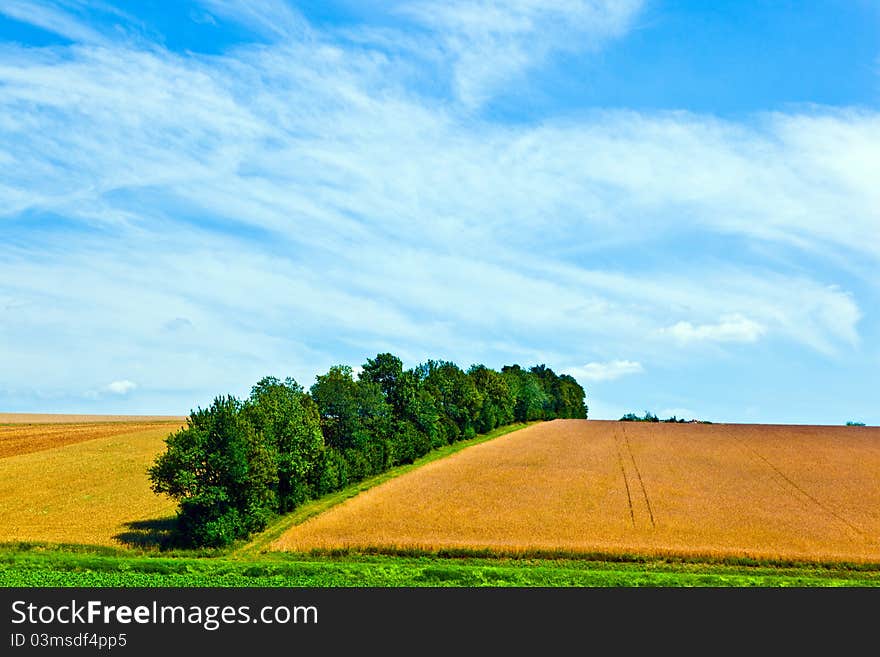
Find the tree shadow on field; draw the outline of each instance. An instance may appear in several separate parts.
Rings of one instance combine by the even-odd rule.
[[[168,517],[129,522],[122,525],[128,530],[115,535],[114,539],[130,547],[168,549],[176,548],[181,546],[181,540],[177,528],[177,518],[173,517]]]

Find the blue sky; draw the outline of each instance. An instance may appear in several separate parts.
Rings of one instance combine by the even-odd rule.
[[[723,421],[840,424],[850,420],[879,424],[880,320],[880,5],[869,0],[715,2],[648,0],[193,1],[5,0],[0,5],[0,411],[183,414],[221,393],[245,394],[262,375],[292,376],[306,386],[334,363],[359,364],[381,351],[393,351],[410,367],[432,357],[490,365],[542,363],[575,376],[586,388],[592,418],[643,410]]]

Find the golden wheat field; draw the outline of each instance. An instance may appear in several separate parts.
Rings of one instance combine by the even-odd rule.
[[[667,554],[857,561],[880,561],[880,428],[761,425],[732,425],[628,423],[590,420],[557,420],[536,425],[462,451],[373,488],[289,530],[273,544],[273,549],[301,551],[340,548],[449,548]]]
[[[76,424],[55,423],[34,425],[0,426],[0,541],[38,541],[111,545],[123,544],[115,537],[130,530],[127,523],[173,515],[175,506],[167,497],[155,495],[150,489],[146,470],[164,446],[164,438],[183,423],[181,419],[153,418],[138,418],[136,422],[88,422]]]

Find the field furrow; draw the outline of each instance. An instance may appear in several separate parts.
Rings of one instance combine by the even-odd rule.
[[[629,479],[626,473],[626,469],[624,465],[624,462],[619,445],[615,445],[619,465],[626,493],[628,509],[633,528],[636,528],[635,514],[632,500],[632,496],[629,484]]]
[[[13,456],[66,446],[86,441],[156,429],[164,430],[169,433],[184,423],[182,418],[167,419],[163,418],[134,421],[95,421],[79,423],[63,423],[59,422],[35,423],[18,422],[0,426],[0,459]],[[44,420],[46,416],[35,416]]]
[[[627,436],[625,425],[621,425],[621,432],[626,449],[631,461],[642,495],[650,524],[652,528],[656,527],[654,515],[649,497],[630,442]]]

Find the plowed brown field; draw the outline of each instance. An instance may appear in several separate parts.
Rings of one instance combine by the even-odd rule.
[[[761,425],[725,425],[628,423],[588,420],[560,420],[536,425],[467,449],[373,488],[288,531],[273,544],[274,549],[299,551],[340,548],[436,549],[447,548],[695,555],[821,560],[880,561],[880,428]]]
[[[39,424],[117,422],[185,422],[185,417],[170,416],[124,415],[97,415],[20,413],[0,413],[0,425],[9,424]]]
[[[184,418],[105,416],[56,416],[12,414],[0,415],[0,458],[50,449],[94,439],[160,428],[170,432],[183,424]]]

